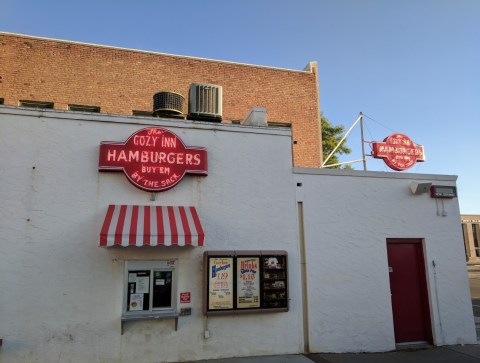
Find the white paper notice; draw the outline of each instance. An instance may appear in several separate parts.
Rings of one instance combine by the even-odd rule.
[[[147,276],[140,276],[142,277],[137,277],[136,292],[136,293],[140,294],[149,293],[149,277]]]
[[[137,277],[136,273],[129,273],[128,276],[128,282],[135,282],[137,281]]]
[[[130,309],[128,310],[133,311],[139,311],[143,310],[143,294],[131,294],[130,297],[130,306],[129,304]]]

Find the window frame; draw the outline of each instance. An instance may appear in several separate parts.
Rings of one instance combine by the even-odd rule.
[[[177,260],[157,260],[153,261],[145,260],[127,260],[125,263],[123,287],[124,287],[123,295],[122,318],[127,319],[151,317],[152,318],[166,316],[171,317],[176,315],[177,303],[178,270],[177,265]],[[129,284],[129,275],[130,271],[138,271],[141,270],[150,270],[149,283],[149,310],[133,311],[128,310]],[[157,271],[168,271],[172,272],[171,305],[170,307],[160,308],[153,308],[153,290],[154,272]]]

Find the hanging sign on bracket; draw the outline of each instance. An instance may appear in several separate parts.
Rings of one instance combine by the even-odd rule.
[[[397,171],[401,171],[409,169],[417,162],[421,162],[425,161],[424,147],[416,144],[407,136],[400,133],[395,133],[385,138],[383,142],[372,142],[373,150],[373,157],[383,159],[386,164],[392,169]]]

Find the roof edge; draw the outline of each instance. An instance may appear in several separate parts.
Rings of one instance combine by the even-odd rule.
[[[258,65],[253,64],[221,60],[190,56],[181,55],[136,49],[90,43],[53,38],[28,35],[24,34],[0,31],[0,35],[14,36],[19,37],[40,40],[50,41],[62,43],[81,45],[92,47],[106,48],[108,49],[142,53],[156,55],[160,55],[172,57],[206,61],[211,62],[228,64],[267,69],[303,73],[314,73],[313,69],[309,68],[308,66],[304,69],[300,70],[277,67]],[[316,63],[314,60],[308,64]]]
[[[345,170],[341,169],[313,168],[293,167],[293,174],[321,175],[328,176],[342,176],[359,177],[382,178],[396,179],[421,180],[448,181],[454,182],[458,179],[458,175],[430,174],[404,173],[393,172],[373,171]]]
[[[61,119],[71,121],[98,122],[137,125],[142,127],[157,126],[168,127],[178,129],[186,128],[232,132],[240,132],[254,134],[264,134],[291,138],[291,129],[289,128],[246,126],[234,124],[187,120],[183,120],[172,118],[166,118],[128,115],[122,114],[97,113],[76,111],[52,109],[33,108],[17,106],[10,106],[0,105],[0,123],[2,120],[3,115],[20,116],[42,118]]]

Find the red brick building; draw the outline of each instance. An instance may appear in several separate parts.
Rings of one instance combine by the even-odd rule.
[[[316,62],[310,62],[304,70],[292,70],[181,56],[42,38],[0,32],[0,99],[5,105],[16,106],[22,105],[21,101],[36,101],[46,102],[55,109],[68,110],[70,105],[94,106],[96,110],[105,113],[130,115],[143,111],[152,112],[154,94],[160,91],[176,92],[187,98],[191,83],[202,83],[220,85],[223,90],[223,105],[222,122],[229,123],[242,120],[253,107],[267,108],[269,125],[292,126],[294,165],[305,167],[320,167],[322,161],[318,78]]]

